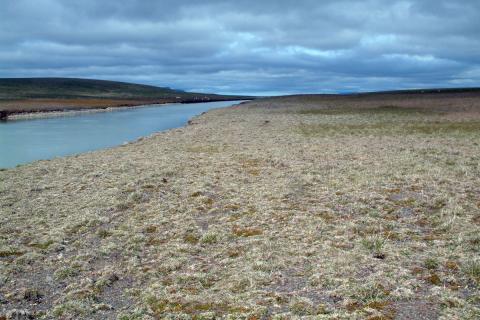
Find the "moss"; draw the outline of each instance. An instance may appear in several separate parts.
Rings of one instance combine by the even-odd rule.
[[[214,202],[215,201],[211,198],[205,198],[203,201],[203,203],[206,207],[211,208]]]
[[[431,273],[426,279],[429,283],[434,285],[439,286],[443,283],[442,282],[438,274],[434,273]]]
[[[193,232],[188,232],[183,236],[183,240],[187,243],[193,244],[197,244],[200,240],[200,236],[197,233]]]
[[[450,270],[455,271],[459,269],[459,267],[458,263],[452,260],[447,260],[445,263],[445,268],[446,268]]]
[[[60,280],[63,280],[67,278],[74,277],[78,275],[80,271],[78,267],[71,266],[67,266],[57,269],[54,273],[54,277]]]
[[[232,248],[229,248],[227,251],[227,256],[230,258],[236,258],[240,256],[243,252],[243,249],[240,247],[236,247]]]
[[[112,232],[106,229],[102,228],[100,228],[97,232],[97,236],[103,239],[110,237],[112,234]]]
[[[44,241],[37,242],[33,242],[29,243],[29,246],[43,250],[50,248],[48,247],[54,243],[54,240],[50,240],[52,239]]]
[[[434,258],[427,258],[424,262],[425,267],[430,270],[434,270],[438,268],[439,264],[438,260]]]
[[[263,234],[263,230],[259,228],[253,227],[247,228],[249,227],[244,227],[234,226],[232,230],[232,233],[237,236],[244,237],[248,237],[255,236]]]
[[[218,236],[216,233],[212,232],[208,232],[201,237],[200,242],[204,244],[213,244],[218,242]]]
[[[44,296],[44,294],[37,288],[28,288],[24,290],[23,295],[23,299],[28,301],[31,302],[37,303],[41,302],[41,301]]]
[[[0,248],[0,258],[6,257],[19,256],[23,255],[24,253],[25,252],[12,247],[2,247],[4,248]]]
[[[289,309],[294,315],[301,316],[313,315],[317,314],[316,309],[312,303],[308,300],[304,298],[296,298],[289,304]]]
[[[157,232],[158,228],[156,225],[149,225],[145,227],[144,230],[145,233],[153,233]]]
[[[198,197],[202,195],[204,193],[200,191],[196,191],[194,192],[189,196],[194,197]]]

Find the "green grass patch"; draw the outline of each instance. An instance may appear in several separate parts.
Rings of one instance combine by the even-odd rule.
[[[208,233],[204,234],[200,240],[201,243],[206,244],[213,244],[218,242],[218,236],[216,233],[212,232],[206,232]]]
[[[361,243],[363,247],[372,253],[374,257],[382,258],[383,259],[384,258],[384,254],[383,252],[386,241],[385,239],[379,236],[373,236],[366,238],[362,239]]]
[[[360,121],[356,123],[328,123],[302,124],[296,127],[296,131],[305,136],[330,136],[341,135],[345,136],[352,135],[417,135],[441,135],[460,136],[480,134],[480,121],[448,122],[435,122],[431,121],[415,122],[369,122],[362,123]]]
[[[462,269],[465,275],[471,280],[477,283],[478,285],[480,282],[480,259],[476,259],[478,260],[471,260],[467,262],[464,264]]]
[[[319,108],[305,109],[297,111],[294,113],[305,115],[369,115],[384,115],[401,116],[424,115],[433,115],[441,113],[430,110],[419,108],[412,108],[393,106],[380,106],[382,107],[362,108],[327,108],[323,109]]]
[[[79,269],[80,268],[67,266],[62,268],[57,269],[54,273],[54,277],[59,280],[63,280],[67,278],[73,277],[78,275],[80,271]]]

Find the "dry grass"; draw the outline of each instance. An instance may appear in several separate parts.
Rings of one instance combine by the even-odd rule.
[[[82,319],[349,319],[475,319],[479,317],[480,179],[480,100],[468,100],[468,107],[448,109],[440,103],[418,107],[419,101],[408,101],[412,111],[393,106],[391,101],[368,101],[372,105],[358,110],[337,100],[340,110],[323,111],[323,100],[303,97],[253,102],[239,107],[212,111],[195,119],[194,125],[165,132],[129,145],[82,155],[39,162],[0,172],[0,306],[6,315],[25,313],[41,318]]]

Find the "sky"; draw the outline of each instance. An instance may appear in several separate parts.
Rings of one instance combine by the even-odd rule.
[[[416,88],[451,87],[480,87],[480,0],[427,0],[407,1],[385,0],[275,0],[202,0],[81,0],[0,0],[0,77],[75,77],[113,80],[156,85],[191,91],[236,94],[274,95],[280,94],[353,92]]]

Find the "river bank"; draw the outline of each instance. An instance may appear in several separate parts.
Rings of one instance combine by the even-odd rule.
[[[0,159],[0,168],[8,168],[38,160],[51,159],[55,157],[71,155],[121,145],[156,132],[184,126],[190,118],[214,108],[229,107],[242,101],[222,101],[215,102],[188,104],[150,105],[136,107],[120,108],[90,112],[89,111],[60,113],[34,114],[31,119],[26,118],[1,122],[0,127],[0,149],[3,153]]]
[[[42,99],[33,100],[11,101],[0,101],[0,120],[17,120],[56,117],[80,115],[90,113],[107,112],[131,108],[136,108],[148,105],[158,105],[181,104],[212,102],[225,101],[235,101],[235,99],[225,99],[217,100],[213,99],[197,100],[178,99],[150,100],[138,100],[132,101],[100,99],[81,99],[83,100],[59,99],[50,100]]]
[[[164,103],[160,104],[144,104],[128,106],[98,108],[84,109],[57,111],[46,111],[32,112],[14,113],[7,116],[5,120],[24,120],[39,119],[61,117],[77,116],[82,115],[96,113],[111,112],[116,111],[127,110],[145,107],[170,105],[174,103]]]
[[[356,101],[302,96],[253,101],[243,105],[210,111],[191,120],[187,127],[166,131],[127,145],[75,156],[41,161],[0,172],[0,301],[0,310],[9,315],[22,312],[38,317],[74,319],[164,319],[261,318],[377,319],[444,318],[474,319],[479,313],[480,262],[478,256],[480,221],[480,101],[476,98],[409,99]]]

